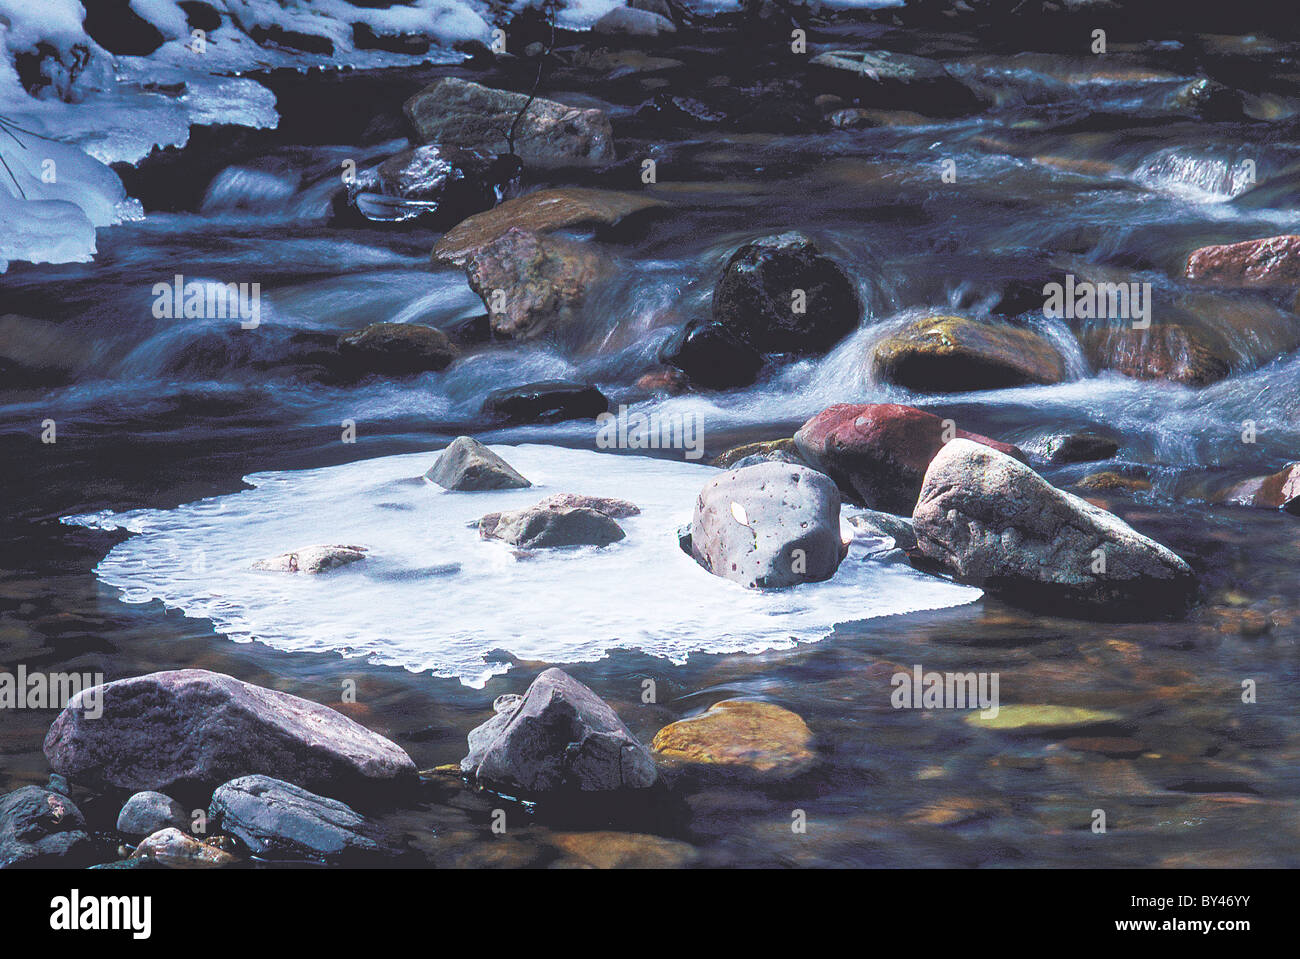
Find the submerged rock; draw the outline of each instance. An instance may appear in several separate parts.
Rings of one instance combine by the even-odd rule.
[[[93,363],[94,353],[84,340],[63,329],[59,324],[12,314],[0,316],[0,390],[58,385],[68,382]]]
[[[418,92],[403,104],[405,112],[423,142],[463,147],[491,154],[509,154],[508,134],[523,108],[528,105],[516,128],[514,151],[526,164],[545,166],[589,162],[602,162],[614,160],[613,136],[608,116],[601,109],[575,108],[542,97],[530,100],[527,94],[495,89],[455,77],[443,77]]]
[[[1061,382],[1065,375],[1064,361],[1053,345],[1044,337],[1034,332],[1000,323],[978,321],[960,317],[940,316],[919,319],[890,335],[877,345],[873,358],[874,373],[878,378],[921,392],[959,392]]]
[[[549,331],[566,328],[576,320],[579,309],[594,287],[610,273],[610,262],[598,249],[589,244],[559,237],[537,234],[513,227],[467,256],[465,267],[468,284],[480,296],[491,315],[491,328],[496,335],[514,339],[531,339]]]
[[[745,700],[727,700],[717,703],[702,714],[672,723],[659,731],[652,741],[652,749],[663,758],[706,767],[719,772],[747,775],[776,780],[791,778],[807,770],[816,760],[812,732],[800,716],[775,704]]]
[[[1199,327],[1178,323],[1153,323],[1149,328],[1140,330],[1129,327],[1098,327],[1090,329],[1081,337],[1081,344],[1091,365],[1098,370],[1110,370],[1135,379],[1148,380],[1165,380],[1193,387],[1203,387],[1227,378],[1232,371],[1232,359],[1223,338]]]
[[[551,668],[538,675],[518,704],[513,703],[470,735],[471,753],[461,765],[480,784],[507,794],[540,795],[568,791],[599,792],[650,787],[657,779],[657,769],[647,749],[637,741],[613,710],[588,688],[559,669]]]
[[[861,106],[915,111],[932,116],[959,116],[979,111],[983,105],[973,91],[951,75],[942,64],[920,57],[883,50],[831,50],[813,57],[809,64],[814,70],[812,81],[854,99]]]
[[[609,400],[595,386],[556,380],[550,380],[492,391],[484,400],[483,413],[512,424],[551,422],[579,419],[593,419],[609,411]]]
[[[1227,244],[1203,247],[1192,252],[1188,257],[1185,271],[1187,278],[1232,288],[1245,287],[1274,287],[1293,288],[1300,285],[1300,235],[1282,235]]]
[[[572,187],[539,190],[504,202],[493,209],[469,217],[446,232],[435,244],[431,255],[434,261],[463,267],[471,256],[512,228],[540,234],[562,229],[592,226],[613,226],[645,212],[665,209],[668,204],[643,194],[610,190]]]
[[[103,715],[86,714],[87,691],[73,698],[51,726],[43,748],[52,768],[76,782],[92,787],[167,792],[200,791],[245,774],[262,773],[334,794],[374,794],[414,784],[416,769],[410,757],[395,744],[325,706],[289,694],[244,683],[230,676],[198,668],[153,673],[95,686],[95,702]]]
[[[274,557],[255,561],[250,567],[257,570],[298,573],[320,574],[364,559],[368,548],[361,546],[327,545],[315,545],[301,548],[297,550]]]
[[[318,795],[287,782],[261,775],[250,775],[233,780],[216,788],[209,809],[210,820],[225,832],[239,840],[253,855],[266,858],[311,860],[349,865],[362,864],[399,855],[401,851],[393,838],[344,803]]]
[[[477,491],[526,488],[533,485],[498,455],[471,437],[461,436],[448,445],[425,475],[426,479],[446,489],[456,491]]]
[[[834,261],[822,254],[810,238],[795,231],[749,242],[738,249],[730,259],[713,293],[713,319],[760,353],[822,354],[857,328],[863,310],[854,284]]]
[[[602,511],[584,507],[547,507],[539,505],[527,509],[510,512],[489,514],[479,521],[479,532],[484,539],[499,539],[521,549],[556,548],[588,545],[602,547],[624,539],[626,534],[615,520]]]
[[[612,831],[591,831],[553,834],[549,839],[566,857],[556,865],[601,869],[666,869],[686,867],[698,859],[699,853],[688,843],[652,835]]]
[[[1001,593],[1028,605],[1082,610],[1104,618],[1154,618],[1184,612],[1195,590],[1195,577],[1186,563],[1167,548],[1136,532],[1118,517],[1052,485],[1022,463],[978,443],[956,439],[942,448],[929,466],[913,518],[920,551],[951,569],[960,580]]]
[[[186,810],[172,798],[162,793],[151,791],[140,791],[129,798],[120,811],[116,824],[117,831],[129,837],[149,836],[168,827],[184,830],[189,827],[190,821]]]
[[[926,469],[949,435],[945,420],[933,414],[910,407],[893,404],[841,404],[827,408],[804,424],[794,437],[796,449],[809,465],[831,476],[845,493],[866,507],[909,516],[916,503]],[[954,427],[952,436],[978,442],[1023,460],[1023,453],[1013,446]]]
[[[727,472],[711,481],[698,496],[690,531],[692,555],[709,572],[751,588],[777,588],[829,579],[835,572],[848,549],[840,525],[840,495],[833,482],[823,474],[803,466],[778,463],[764,463]]]
[[[460,355],[460,350],[442,330],[417,324],[380,322],[340,337],[338,347],[345,371],[355,375],[374,374],[393,376],[405,376],[444,369]]]
[[[139,844],[131,858],[152,861],[171,868],[191,869],[218,868],[232,865],[238,861],[233,855],[214,846],[202,842],[177,828],[169,827],[150,835]]]
[[[69,867],[89,863],[94,853],[83,814],[68,797],[37,786],[25,786],[0,797],[0,868],[50,866],[55,865]]]
[[[765,361],[762,355],[723,324],[691,320],[663,344],[658,355],[660,361],[684,372],[692,384],[709,389],[723,389],[750,385],[755,381]]]
[[[1245,102],[1242,94],[1219,82],[1204,77],[1192,81],[1180,87],[1171,94],[1168,101],[1170,109],[1194,114],[1208,120],[1245,120]]]

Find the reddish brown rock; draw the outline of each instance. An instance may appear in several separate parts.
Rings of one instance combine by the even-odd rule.
[[[1164,323],[1142,330],[1128,328],[1098,328],[1090,330],[1081,337],[1081,344],[1092,366],[1098,370],[1111,370],[1131,378],[1146,380],[1167,380],[1194,387],[1202,387],[1225,379],[1231,371],[1231,356],[1222,336],[1212,331],[1177,323]]]
[[[1252,478],[1237,484],[1215,499],[1219,502],[1268,509],[1280,509],[1300,516],[1300,462],[1290,464],[1280,471],[1269,476]]]
[[[1186,268],[1187,278],[1235,287],[1271,287],[1300,285],[1300,235],[1283,235],[1197,249],[1189,255]]]
[[[867,507],[909,516],[917,501],[925,471],[946,440],[954,437],[972,440],[1024,461],[1026,456],[1016,447],[957,428],[951,437],[945,437],[945,422],[940,416],[898,404],[840,404],[828,408],[809,420],[794,436],[796,450],[809,464],[831,476],[846,494]]]

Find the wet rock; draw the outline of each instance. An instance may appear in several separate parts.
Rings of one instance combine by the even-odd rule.
[[[661,393],[672,396],[680,395],[690,390],[689,378],[679,369],[657,369],[646,373],[637,379],[635,386],[638,390],[654,393]]]
[[[710,461],[710,465],[724,469],[737,468],[740,461],[756,456],[769,457],[778,462],[801,462],[795,449],[793,439],[788,437],[780,439],[743,444],[726,450]],[[783,460],[777,457],[788,457]]]
[[[628,7],[616,7],[597,20],[591,29],[597,34],[616,35],[638,37],[657,37],[662,34],[675,33],[677,29],[670,19],[650,11]]]
[[[56,866],[71,867],[87,864],[93,855],[93,845],[87,832],[85,819],[75,804],[67,796],[36,786],[26,786],[0,797],[0,868],[27,866]]]
[[[413,761],[400,747],[325,706],[289,694],[244,683],[230,676],[198,668],[153,673],[95,686],[94,710],[88,712],[86,690],[72,699],[51,726],[43,748],[52,768],[76,782],[96,789],[151,790],[176,795],[206,789],[241,775],[263,773],[336,795],[378,795],[411,786],[417,777]]]
[[[170,868],[187,869],[221,868],[232,865],[238,861],[233,855],[214,846],[202,842],[177,828],[169,827],[150,835],[139,844],[131,858],[151,861]]]
[[[1113,437],[1092,431],[1079,431],[1051,435],[1045,438],[1034,452],[1040,452],[1049,463],[1056,465],[1104,460],[1112,458],[1118,452],[1119,444]]]
[[[1180,87],[1169,98],[1169,107],[1174,110],[1193,114],[1208,120],[1241,120],[1246,118],[1244,98],[1241,93],[1209,78],[1199,78]]]
[[[430,47],[430,41],[426,36],[408,33],[376,33],[366,22],[353,23],[353,44],[356,49],[381,50],[394,53],[418,56],[427,53]]]
[[[750,242],[739,248],[730,259],[713,293],[713,319],[760,353],[822,354],[858,327],[862,309],[855,285],[834,261],[824,255],[808,237],[795,231]]]
[[[1081,338],[1081,344],[1091,365],[1097,370],[1110,370],[1135,379],[1171,381],[1194,387],[1203,387],[1227,378],[1231,371],[1231,360],[1222,337],[1197,327],[1178,323],[1153,323],[1149,328],[1140,330],[1129,327],[1103,327],[1089,329]]]
[[[867,510],[848,517],[848,522],[857,530],[869,536],[882,537],[890,537],[898,549],[909,551],[916,549],[917,543],[911,519],[885,512],[873,510]]]
[[[1232,288],[1267,287],[1293,288],[1300,285],[1300,235],[1282,235],[1227,244],[1202,247],[1189,254],[1185,271],[1187,278]]]
[[[511,424],[553,422],[580,419],[591,419],[609,411],[609,401],[596,387],[572,382],[552,380],[501,389],[489,393],[483,404],[483,413]]]
[[[1101,618],[1155,618],[1184,612],[1195,590],[1195,577],[1185,562],[1168,549],[1132,529],[1118,517],[1054,487],[1023,464],[988,447],[966,440],[954,440],[941,449],[929,466],[913,518],[920,551],[951,569],[961,580],[1000,593],[1025,605],[1082,611]]]
[[[652,741],[652,748],[660,757],[709,768],[714,771],[773,780],[787,779],[806,771],[816,760],[812,732],[797,714],[770,703],[741,700],[726,700],[717,703],[702,714],[672,723],[659,731]]]
[[[169,827],[185,830],[189,827],[190,819],[184,807],[167,795],[152,791],[142,791],[131,796],[120,810],[116,825],[117,831],[129,837],[149,836]]]
[[[151,23],[132,9],[129,0],[89,0],[84,5],[85,9],[84,28],[91,38],[106,50],[115,55],[138,56],[148,56],[157,50],[165,40],[163,34]]]
[[[723,324],[693,320],[686,324],[664,343],[659,352],[659,360],[682,371],[695,386],[711,389],[722,389],[751,385],[756,379],[765,361],[761,354]]]
[[[808,464],[832,477],[844,493],[868,508],[910,516],[926,470],[935,454],[943,447],[947,432],[944,419],[928,412],[895,404],[842,404],[827,408],[804,424],[794,437],[796,449]],[[1016,447],[956,428],[952,435],[977,442],[1022,460],[1024,456]]]
[[[467,738],[468,746],[467,756],[462,759],[458,767],[459,772],[464,775],[472,775],[481,763],[489,747],[493,745],[508,725],[522,703],[524,697],[517,694],[503,694],[495,699],[493,703],[494,717],[470,731]]]
[[[751,588],[778,588],[831,578],[847,550],[840,524],[840,495],[833,482],[823,474],[803,466],[775,463],[764,463],[727,472],[709,482],[698,496],[691,526],[692,556],[709,572]]]
[[[274,557],[255,561],[250,568],[266,571],[318,574],[330,571],[364,559],[368,548],[361,546],[329,545],[312,545]]]
[[[1093,491],[1115,491],[1138,492],[1150,490],[1152,484],[1145,476],[1133,475],[1114,470],[1109,470],[1086,475],[1075,484],[1078,488]]]
[[[1215,498],[1216,502],[1260,508],[1281,510],[1300,516],[1300,463],[1292,463],[1276,473],[1263,477],[1249,479],[1235,485]]]
[[[519,158],[514,156],[493,157],[474,150],[438,144],[426,144],[390,157],[373,170],[362,173],[349,185],[346,193],[349,204],[365,219],[374,222],[408,222],[419,218],[432,227],[447,227],[481,211],[489,210],[502,200],[517,191],[522,168]]]
[[[448,445],[424,477],[449,491],[477,491],[526,488],[533,485],[498,455],[471,437],[461,436]]]
[[[530,339],[549,331],[563,328],[575,322],[580,307],[594,286],[610,272],[610,263],[598,249],[589,244],[553,236],[535,234],[513,227],[468,256],[464,269],[470,286],[482,299],[490,313],[493,333],[507,338]]]
[[[611,831],[593,831],[576,833],[558,833],[551,836],[551,843],[566,856],[558,865],[566,867],[605,869],[668,869],[688,866],[698,859],[698,852],[688,843],[651,835]]]
[[[1113,758],[1135,758],[1147,750],[1144,744],[1136,739],[1126,737],[1078,736],[1065,738],[1061,744],[1064,748],[1079,752],[1096,753]]]
[[[959,392],[1061,382],[1065,375],[1064,361],[1049,341],[1037,333],[1003,324],[949,316],[922,318],[908,324],[879,343],[874,351],[873,366],[877,378],[920,392]]]
[[[603,547],[623,539],[626,534],[615,520],[604,512],[584,507],[544,507],[539,505],[524,510],[490,514],[481,519],[479,525],[480,536],[486,539],[499,539],[521,549],[555,548],[581,546]]]
[[[812,82],[853,99],[861,106],[917,111],[932,116],[957,116],[977,112],[982,106],[979,98],[938,63],[924,58],[882,50],[834,50],[819,54],[809,62],[814,71]]]
[[[404,103],[404,109],[422,142],[463,147],[497,155],[511,152],[507,136],[522,108],[529,106],[516,128],[514,151],[527,165],[549,166],[589,162],[604,162],[614,160],[613,138],[608,116],[599,108],[575,108],[544,98],[529,99],[527,94],[489,88],[460,78],[443,77],[423,89]]]
[[[338,342],[341,365],[345,371],[354,375],[375,374],[390,376],[405,376],[444,369],[460,355],[460,350],[442,330],[416,324],[380,322],[341,337]]]
[[[513,227],[540,234],[562,229],[594,226],[611,227],[646,213],[667,209],[667,203],[642,194],[610,190],[565,187],[540,190],[508,200],[494,208],[467,218],[446,232],[433,247],[433,261],[463,266],[471,256]]]
[[[284,781],[260,775],[250,775],[233,780],[216,788],[209,809],[209,818],[225,832],[239,840],[255,856],[276,859],[299,859],[351,865],[361,865],[399,855],[400,850],[393,837],[342,802],[318,795]]]
[[[650,787],[657,779],[657,769],[648,751],[629,731],[612,709],[587,687],[555,667],[540,673],[512,712],[501,712],[486,724],[494,728],[480,732],[477,742],[471,732],[471,754],[462,765],[480,784],[505,793],[535,795],[569,791],[599,792]],[[487,739],[490,732],[492,742],[482,747],[480,759],[472,749]],[[464,764],[477,757],[478,763],[468,770]]]

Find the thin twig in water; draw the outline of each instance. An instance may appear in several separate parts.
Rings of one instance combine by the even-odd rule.
[[[545,64],[554,46],[555,40],[555,5],[553,0],[548,0],[542,5],[546,12],[550,33],[548,44],[539,58],[537,74],[527,100],[516,115],[507,134],[508,151],[512,155],[517,155],[515,149],[515,137],[518,125],[535,99],[540,83]]]

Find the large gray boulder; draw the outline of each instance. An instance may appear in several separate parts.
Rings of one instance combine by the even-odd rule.
[[[58,866],[73,867],[87,864],[93,855],[93,844],[86,830],[86,822],[81,812],[69,798],[39,786],[26,786],[0,797],[0,868],[24,866]]]
[[[471,437],[461,436],[454,440],[442,453],[425,475],[427,479],[448,490],[463,491],[476,491],[527,488],[533,485],[495,453]]]
[[[346,864],[397,856],[401,851],[392,837],[344,803],[321,796],[283,781],[260,775],[238,777],[215,790],[209,809],[210,821],[243,843],[253,855],[268,858],[301,859]]]
[[[769,462],[732,470],[712,480],[698,496],[691,526],[691,551],[695,559],[708,571],[751,588],[777,588],[831,578],[848,549],[840,525],[840,494],[833,480],[824,474],[800,465]]]
[[[920,551],[951,569],[962,581],[987,588],[1029,605],[1083,612],[1105,618],[1152,618],[1184,611],[1195,589],[1195,577],[1188,564],[1167,548],[1135,531],[1118,517],[1052,485],[1023,463],[980,443],[957,438],[943,446],[928,467],[912,520]]]
[[[470,754],[462,763],[462,771],[474,776],[478,783],[503,793],[528,796],[562,792],[599,792],[650,787],[657,779],[657,770],[649,751],[630,732],[614,711],[586,686],[554,667],[539,674],[520,701],[498,699],[499,712],[469,736]]]
[[[200,669],[158,672],[94,687],[104,712],[97,719],[86,716],[85,692],[73,698],[52,724],[43,747],[52,768],[75,782],[96,788],[163,791],[173,795],[201,792],[241,775],[263,773],[336,795],[369,795],[414,784],[418,779],[413,761],[400,747],[330,708],[299,697],[245,683],[230,676]]]
[[[118,832],[130,837],[146,837],[169,827],[185,830],[189,828],[190,821],[185,809],[171,797],[155,791],[141,791],[131,796],[121,809],[116,824]]]
[[[514,153],[530,166],[548,166],[612,161],[615,156],[611,124],[605,112],[596,108],[575,108],[542,97],[531,98],[527,94],[491,88],[456,77],[443,77],[418,92],[405,102],[404,109],[422,142],[467,148],[490,154],[505,154],[511,151],[507,137],[519,114],[528,106],[515,128]]]

